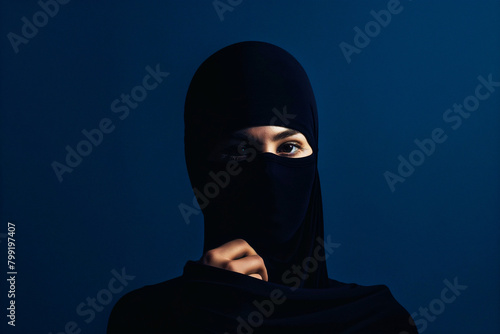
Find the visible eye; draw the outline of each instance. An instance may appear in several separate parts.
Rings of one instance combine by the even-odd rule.
[[[246,159],[246,155],[241,155],[229,152],[230,153],[221,153],[220,158],[225,161],[232,160],[237,161],[241,161]]]
[[[279,154],[287,156],[292,156],[296,154],[301,150],[303,149],[301,145],[299,143],[295,142],[287,142],[282,144],[278,147],[277,152]]]
[[[222,152],[220,156],[221,160],[224,160],[229,161],[227,160],[242,161],[248,159],[250,155],[254,154],[255,152],[247,143],[243,142],[240,145],[236,146],[236,145],[228,147]]]

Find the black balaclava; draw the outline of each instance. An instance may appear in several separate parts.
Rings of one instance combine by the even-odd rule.
[[[270,282],[292,286],[310,288],[323,288],[329,284],[323,248],[323,216],[319,176],[317,171],[318,139],[317,107],[311,85],[305,71],[295,58],[279,47],[263,42],[242,42],[225,47],[211,56],[199,67],[192,80],[187,94],[185,106],[185,152],[188,171],[192,185],[204,215],[205,225],[204,253],[238,237],[246,240],[264,260],[269,276]],[[281,126],[299,131],[305,136],[313,151],[311,156],[300,158],[287,158],[268,153],[249,154],[248,161],[224,161],[212,158],[211,153],[220,142],[230,137],[233,132],[246,128],[267,125]],[[294,276],[294,280],[289,279],[286,273],[302,267],[302,274]],[[306,274],[303,266],[307,265],[309,270],[316,262],[318,267]]]

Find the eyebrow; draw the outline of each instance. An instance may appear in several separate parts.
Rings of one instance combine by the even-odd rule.
[[[279,141],[294,135],[300,133],[299,131],[292,129],[288,129],[276,134],[272,137],[272,141]],[[231,139],[234,140],[239,140],[246,141],[250,139],[244,134],[240,133],[237,133],[233,134]],[[256,140],[257,144],[262,144],[260,141]]]
[[[299,131],[291,129],[288,129],[273,136],[272,139],[274,141],[278,141],[294,135],[298,133],[299,133]]]

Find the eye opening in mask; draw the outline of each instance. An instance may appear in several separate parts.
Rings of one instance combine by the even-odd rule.
[[[235,161],[240,162],[253,160],[258,153],[271,153],[278,156],[292,159],[306,157],[311,155],[313,151],[306,138],[302,133],[296,130],[279,126],[259,126],[242,129],[234,132],[227,138],[219,143],[209,155],[209,160],[214,161]]]

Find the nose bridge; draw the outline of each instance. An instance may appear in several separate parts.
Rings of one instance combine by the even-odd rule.
[[[262,143],[261,150],[262,153],[270,153],[275,154],[275,150],[276,151],[274,146],[276,145],[270,141],[264,141],[266,142]]]
[[[272,141],[268,140],[264,140],[250,139],[249,141],[248,139],[248,144],[256,150],[258,154],[267,153],[275,154],[276,150],[276,146]]]

